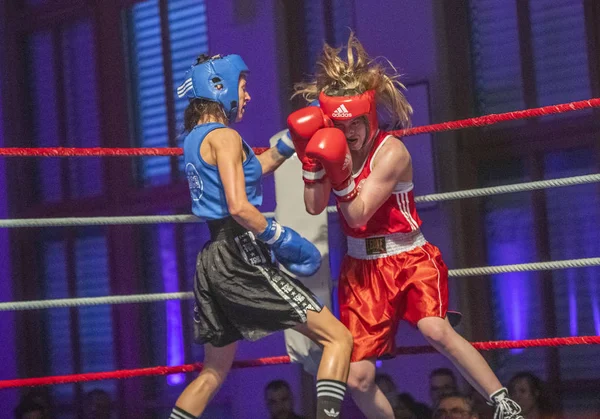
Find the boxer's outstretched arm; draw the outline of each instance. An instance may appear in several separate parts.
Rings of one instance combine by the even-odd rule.
[[[262,167],[262,172],[264,176],[273,172],[278,168],[290,157],[295,153],[294,146],[288,134],[288,129],[279,132],[272,137],[277,139],[277,143],[261,154],[256,156],[258,159]]]
[[[233,129],[223,129],[218,131],[219,135],[208,137],[215,159],[224,190],[229,212],[234,219],[245,228],[255,233],[263,232],[267,226],[267,221],[257,208],[248,201],[245,189],[245,178],[242,165],[243,161],[243,157],[242,140],[239,134]]]

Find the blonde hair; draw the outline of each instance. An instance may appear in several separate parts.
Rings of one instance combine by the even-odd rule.
[[[404,127],[410,126],[410,117],[412,113],[412,108],[401,91],[407,88],[398,80],[400,76],[395,68],[387,59],[383,59],[384,63],[370,58],[362,45],[351,32],[346,48],[334,48],[325,43],[321,56],[317,62],[317,72],[313,81],[294,84],[294,93],[292,97],[300,95],[308,102],[316,100],[321,91],[330,96],[340,96],[357,95],[370,90],[375,90],[378,110],[385,110],[389,114],[391,125],[396,126],[400,124]],[[340,57],[340,53],[346,49],[346,62]]]

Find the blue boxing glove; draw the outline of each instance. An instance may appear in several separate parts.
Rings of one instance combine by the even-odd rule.
[[[278,140],[275,146],[277,150],[281,155],[287,159],[292,156],[295,152],[295,147],[291,137],[290,131],[287,129],[276,133],[273,137],[278,137]],[[307,106],[320,106],[318,100],[314,100]]]
[[[313,244],[289,227],[283,227],[277,223],[274,219],[267,219],[267,228],[256,237],[270,246],[276,259],[289,271],[295,275],[305,277],[314,275],[320,267],[321,261],[321,255],[318,249]]]
[[[277,150],[281,155],[287,159],[292,156],[295,152],[294,144],[293,144],[290,133],[288,129],[286,129],[276,134],[279,138],[275,146]]]

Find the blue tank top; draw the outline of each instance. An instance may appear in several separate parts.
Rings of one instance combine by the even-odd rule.
[[[203,160],[200,154],[200,146],[208,134],[215,129],[226,128],[222,123],[207,123],[195,127],[186,137],[184,141],[184,153],[185,169],[192,201],[192,213],[205,220],[212,220],[224,218],[230,215],[223,187],[217,166],[212,165]],[[246,192],[248,200],[253,206],[260,206],[262,202],[262,167],[252,149],[242,139],[242,145],[247,158],[243,163],[243,171],[245,178]]]

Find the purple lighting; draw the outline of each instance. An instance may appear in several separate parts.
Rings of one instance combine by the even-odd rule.
[[[596,335],[600,336],[600,307],[598,295],[597,279],[594,275],[595,272],[591,271],[589,277],[589,285],[591,298],[592,310],[595,331]]]
[[[495,278],[496,283],[495,286],[496,292],[499,294],[497,298],[500,304],[505,329],[506,339],[513,340],[519,340],[527,338],[529,330],[528,325],[527,314],[530,308],[529,294],[529,290],[526,284],[530,281],[527,273],[504,274]],[[523,349],[512,349],[510,352],[514,354],[523,352]]]
[[[174,238],[173,226],[167,225],[159,225],[158,230],[160,253],[161,271],[163,280],[164,292],[169,293],[179,291]],[[174,366],[184,364],[184,355],[183,338],[181,317],[181,306],[179,301],[172,300],[166,302],[167,338],[167,366]],[[184,382],[184,374],[167,375],[167,383],[170,385],[178,385]]]
[[[513,340],[527,339],[530,335],[528,314],[532,308],[531,291],[534,282],[531,273],[509,273],[493,276],[493,283],[494,297],[498,305],[496,310],[500,318],[500,329],[497,333],[497,338]],[[488,243],[488,254],[490,265],[502,265],[522,262],[531,258],[531,251],[529,237],[520,237],[512,232],[512,236],[504,238],[500,237]],[[527,210],[516,211],[512,209],[499,211],[489,217],[486,223],[501,231],[506,231],[504,224],[507,219],[519,219],[523,221],[528,215]],[[512,349],[511,354],[521,353],[524,349]],[[520,232],[526,232],[526,229],[519,229]]]
[[[576,279],[576,274],[573,270],[569,270],[567,274],[568,299],[569,313],[569,330],[571,336],[578,336],[578,323],[577,300],[577,289],[575,281]]]

